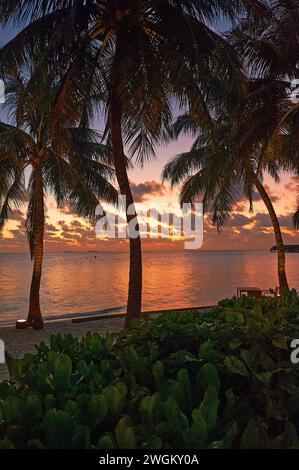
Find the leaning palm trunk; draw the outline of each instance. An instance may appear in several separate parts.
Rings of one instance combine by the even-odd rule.
[[[280,291],[281,293],[290,289],[289,288],[285,268],[285,256],[283,240],[279,222],[274,208],[270,198],[268,194],[260,180],[254,171],[253,172],[254,182],[259,194],[263,201],[267,209],[271,219],[275,235],[276,240],[276,244],[278,256],[278,274]]]
[[[40,290],[42,270],[43,258],[44,228],[44,194],[43,183],[42,168],[39,162],[34,169],[34,202],[33,215],[34,219],[33,226],[34,233],[33,234],[33,249],[34,263],[32,279],[30,292],[29,311],[26,325],[31,326],[35,329],[42,329],[44,325],[43,322],[40,305]]]
[[[129,233],[130,237],[130,257],[129,280],[129,285],[127,311],[125,326],[127,329],[132,325],[132,320],[140,317],[141,313],[142,291],[142,262],[141,241],[137,216],[131,189],[127,173],[126,162],[123,145],[122,130],[122,114],[121,107],[116,90],[111,94],[110,113],[110,126],[112,150],[116,175],[121,195],[126,197],[126,202],[125,207],[128,226],[130,228],[130,223],[134,224],[134,230],[135,234]]]

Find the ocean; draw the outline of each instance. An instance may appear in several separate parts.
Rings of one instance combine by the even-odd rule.
[[[277,277],[276,270],[277,256],[267,251],[257,251],[193,252],[189,251],[181,252],[144,252],[144,275],[143,310],[166,309],[215,305],[220,299],[233,296],[239,286],[251,286],[265,289],[277,287]],[[127,296],[128,274],[128,253],[53,253],[45,255],[41,294],[43,315],[50,316],[115,310],[124,311]],[[28,254],[0,254],[0,322],[9,322],[26,317],[32,265]],[[287,272],[290,286],[299,290],[299,254],[287,254]]]

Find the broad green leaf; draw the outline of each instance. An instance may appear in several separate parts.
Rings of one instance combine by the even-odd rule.
[[[115,449],[116,447],[113,436],[108,434],[103,436],[99,439],[98,446],[96,446],[100,449]]]
[[[203,357],[204,358],[212,351],[214,346],[212,341],[209,338],[206,342],[202,343],[199,349],[199,357]]]
[[[288,342],[289,344],[288,337],[286,336],[280,336],[282,337],[278,338],[272,340],[272,344],[276,347],[280,349],[288,351],[289,347]]]
[[[122,391],[114,385],[110,385],[104,389],[103,393],[106,399],[107,404],[109,408],[110,413],[113,415],[118,416],[121,414],[123,406],[124,398],[124,391]]]
[[[208,433],[208,426],[205,420],[201,414],[199,410],[194,410],[192,415],[194,423],[191,427],[183,432],[183,436],[184,442],[187,448],[192,449],[197,449],[204,448],[206,444],[206,441]]]
[[[236,423],[234,423],[225,436],[221,441],[216,441],[212,442],[209,448],[218,449],[226,449],[231,448],[232,445],[235,438],[237,434],[238,430]]]
[[[225,365],[232,373],[240,375],[244,377],[248,377],[249,375],[248,371],[244,363],[236,357],[235,356],[225,357],[224,363]]]
[[[219,404],[218,391],[213,385],[209,385],[202,402],[199,408],[200,413],[205,420],[207,424],[209,429],[210,429],[216,424],[217,420],[218,410]]]
[[[241,345],[242,344],[240,340],[236,338],[232,340],[228,343],[230,349],[234,350],[233,351],[239,348]]]
[[[254,355],[250,350],[246,350],[242,349],[240,355],[241,357],[247,366],[250,370],[254,370],[256,366],[256,363]]]
[[[156,435],[151,435],[148,440],[143,444],[141,446],[142,449],[154,449],[159,450],[163,448],[163,443],[162,438]]]
[[[165,407],[165,413],[167,421],[173,428],[175,431],[180,432],[184,431],[188,426],[188,421],[186,417],[181,411],[178,406],[175,400],[171,397],[167,400]]]
[[[132,449],[136,448],[135,434],[132,426],[131,419],[127,416],[123,416],[125,417],[121,418],[116,427],[115,432],[116,440],[119,448],[122,449]]]
[[[218,391],[220,387],[220,379],[218,371],[214,365],[210,363],[205,363],[201,368],[198,374],[197,379],[200,385],[203,390],[207,389],[209,385],[213,385]]]
[[[258,416],[254,416],[250,421],[244,431],[241,438],[240,447],[242,449],[264,449],[268,448],[269,443],[266,431],[265,425],[263,424],[262,419]]]
[[[99,394],[95,395],[92,395],[89,403],[87,412],[86,421],[88,425],[91,429],[95,428],[104,421],[107,415],[108,411],[108,406],[106,398],[104,394]]]

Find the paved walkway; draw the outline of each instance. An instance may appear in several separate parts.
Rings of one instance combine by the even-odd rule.
[[[124,325],[124,318],[120,317],[114,317],[116,318],[103,319],[88,322],[78,323],[74,323],[70,320],[50,322],[46,324],[44,329],[39,331],[35,331],[31,329],[23,330],[17,330],[12,327],[0,327],[0,339],[4,341],[5,346],[7,350],[13,358],[22,357],[27,353],[34,353],[36,344],[43,342],[48,343],[51,336],[59,333],[66,334],[70,333],[79,338],[84,336],[88,331],[97,332],[104,334],[108,332],[116,332],[121,330]],[[7,366],[0,364],[0,381],[7,380],[9,377]]]

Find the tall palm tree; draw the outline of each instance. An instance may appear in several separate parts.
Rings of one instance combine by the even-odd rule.
[[[286,169],[292,172],[295,176],[299,177],[298,145],[299,147],[299,104],[294,102],[290,99],[282,101],[281,106],[283,109],[283,115],[277,127],[273,132],[270,143],[271,147],[279,149],[282,137],[280,136],[287,134],[289,147],[292,152],[288,159],[291,160],[291,165],[287,165]],[[298,207],[292,219],[293,221],[294,228],[299,229],[299,195],[297,198]],[[294,93],[293,89],[292,93]]]
[[[221,114],[210,118],[200,127],[196,116],[185,115],[180,117],[174,125],[173,134],[175,136],[182,132],[190,132],[196,135],[196,139],[190,152],[180,154],[166,165],[163,172],[163,178],[170,180],[172,185],[178,185],[183,182],[183,186],[180,195],[181,202],[193,202],[197,196],[202,195],[205,209],[213,211],[213,222],[219,230],[225,223],[233,210],[234,204],[242,195],[249,199],[250,210],[253,210],[253,192],[255,187],[265,205],[271,218],[276,241],[278,256],[278,278],[281,292],[289,289],[285,268],[285,256],[282,235],[278,218],[275,212],[272,201],[263,184],[263,176],[266,171],[278,181],[279,173],[282,169],[298,171],[298,146],[296,147],[293,133],[289,131],[282,133],[273,140],[273,135],[283,114],[281,108],[282,96],[287,93],[287,86],[284,82],[257,81],[249,82],[247,93],[234,111],[230,111],[228,115]]]
[[[32,0],[11,2],[2,0],[0,4],[0,16],[5,22],[12,19],[22,22],[30,19],[31,23],[5,49],[2,62],[23,64],[24,50],[42,33],[47,38],[49,45],[47,54],[58,56],[68,66],[68,73],[58,101],[58,107],[72,88],[78,92],[77,102],[80,98],[80,90],[96,78],[101,95],[105,97],[107,121],[106,136],[111,147],[116,174],[120,191],[126,198],[127,225],[138,219],[127,172],[124,147],[129,145],[131,157],[135,157],[141,165],[154,154],[155,146],[163,135],[171,119],[172,98],[182,105],[192,103],[193,108],[202,109],[203,101],[200,91],[202,81],[213,83],[232,78],[238,65],[228,44],[207,26],[207,21],[213,22],[221,14],[234,18],[246,8],[255,15],[267,13],[266,2],[255,0],[179,0],[115,0],[93,1],[74,0],[48,1],[38,4]],[[130,262],[129,285],[126,326],[130,325],[133,319],[140,316],[142,299],[142,257],[138,221],[133,229],[137,236],[130,238]]]
[[[76,212],[87,217],[93,217],[100,200],[117,201],[117,192],[109,182],[114,173],[107,163],[107,151],[101,143],[98,133],[90,129],[81,121],[77,128],[64,127],[57,128],[52,126],[53,114],[57,92],[60,86],[57,75],[50,72],[48,68],[32,62],[28,68],[5,77],[7,94],[6,107],[12,120],[11,124],[0,122],[0,229],[4,227],[5,220],[9,218],[11,210],[22,207],[28,193],[28,205],[26,225],[31,254],[34,261],[27,324],[35,329],[42,329],[43,323],[40,302],[40,293],[44,248],[45,216],[46,212],[45,197],[47,191],[53,193],[59,207],[69,201]],[[30,178],[27,191],[26,178]]]
[[[299,37],[298,33],[299,27],[299,0],[273,0],[270,4],[270,10],[268,15],[264,15],[263,21],[256,23],[253,18],[248,18],[244,21],[240,22],[231,32],[228,37],[230,42],[242,59],[249,67],[252,74],[261,78],[270,79],[287,80],[291,83],[295,79],[298,85]],[[291,135],[295,136],[298,146],[298,126],[299,108],[298,103],[289,100],[289,106],[281,120],[276,130],[273,134],[272,142],[276,141],[284,131],[285,128],[292,128]],[[299,208],[293,218],[294,227],[299,228]],[[292,94],[296,94],[296,90],[292,90]],[[296,167],[294,172],[298,173]]]

